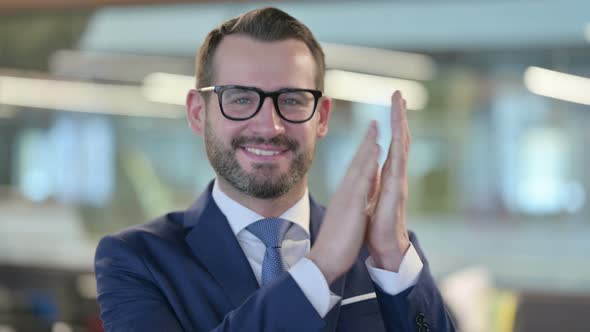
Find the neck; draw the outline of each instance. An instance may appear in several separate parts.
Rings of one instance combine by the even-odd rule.
[[[266,218],[278,217],[294,205],[298,201],[302,198],[306,191],[307,177],[305,177],[288,192],[277,198],[265,199],[257,198],[246,194],[236,189],[226,181],[218,176],[215,180],[218,184],[221,191],[235,201]]]

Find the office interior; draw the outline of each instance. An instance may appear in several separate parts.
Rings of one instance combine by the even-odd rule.
[[[587,0],[501,1],[475,0],[370,1],[298,0],[279,2],[92,0],[84,4],[66,0],[0,2],[0,332],[40,331],[63,332],[101,331],[93,267],[94,249],[102,236],[153,219],[170,211],[188,208],[214,176],[200,138],[190,131],[185,115],[185,95],[194,85],[194,56],[207,33],[221,22],[253,8],[272,5],[281,8],[308,25],[323,46],[327,62],[325,93],[335,99],[328,136],[319,142],[308,185],[315,199],[325,205],[335,192],[370,120],[379,121],[381,146],[388,146],[389,96],[399,88],[408,101],[408,116],[412,139],[409,167],[408,227],[417,234],[442,293],[462,332],[589,331],[590,321],[590,187],[590,4]]]

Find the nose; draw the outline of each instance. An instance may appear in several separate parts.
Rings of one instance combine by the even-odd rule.
[[[257,114],[250,120],[250,126],[254,134],[257,134],[264,137],[274,137],[285,132],[285,127],[282,119],[275,108],[272,98],[268,97],[263,101],[261,108]]]

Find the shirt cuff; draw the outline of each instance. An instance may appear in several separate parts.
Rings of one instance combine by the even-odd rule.
[[[423,268],[423,264],[414,247],[411,243],[402,261],[398,272],[393,272],[377,268],[376,268],[372,257],[369,256],[365,262],[367,268],[372,280],[384,290],[384,292],[390,295],[396,295],[415,285]]]
[[[304,294],[321,317],[324,318],[327,314],[341,298],[341,297],[332,293],[326,280],[323,274],[314,262],[304,256],[303,258],[290,268],[288,272],[289,272]]]

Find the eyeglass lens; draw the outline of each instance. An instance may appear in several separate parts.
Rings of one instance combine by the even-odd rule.
[[[239,88],[228,88],[222,92],[221,104],[226,115],[237,119],[249,117],[257,111],[260,104],[260,95],[257,91]],[[305,91],[286,91],[281,93],[277,97],[277,105],[282,116],[291,121],[300,121],[305,120],[310,117],[314,110],[315,102],[315,98],[312,93]]]

